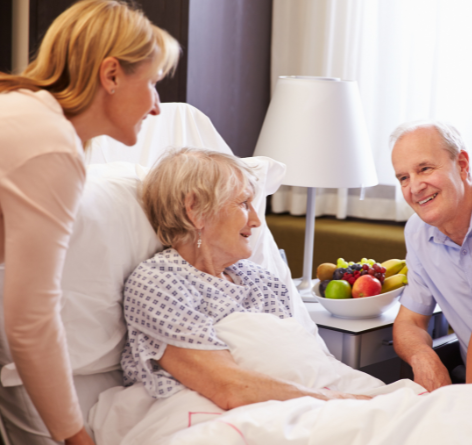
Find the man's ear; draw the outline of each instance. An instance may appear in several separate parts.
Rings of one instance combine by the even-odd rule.
[[[465,179],[469,177],[469,173],[470,167],[468,151],[462,150],[459,153],[457,160],[460,169],[461,179]]]
[[[185,201],[185,207],[187,215],[190,220],[196,229],[199,230],[203,229],[204,226],[202,218],[198,217],[197,217],[195,209],[197,202],[194,194],[192,193],[191,193],[186,196]]]
[[[122,74],[122,69],[120,65],[118,60],[114,57],[106,57],[102,62],[100,66],[99,76],[102,87],[110,94],[114,93],[118,84],[118,77]]]

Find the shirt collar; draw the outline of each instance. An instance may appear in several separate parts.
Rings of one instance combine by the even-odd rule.
[[[461,247],[455,243],[447,236],[438,229],[438,228],[425,223],[427,228],[426,231],[426,237],[428,241],[433,242],[437,244],[446,244],[457,248]],[[466,239],[471,235],[472,223],[472,215],[469,224],[469,228],[465,238]]]

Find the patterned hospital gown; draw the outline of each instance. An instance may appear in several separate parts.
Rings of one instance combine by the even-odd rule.
[[[122,357],[121,364],[124,371],[125,386],[141,381],[152,397],[161,398],[171,396],[185,387],[159,366],[156,361],[161,358],[168,344],[184,348],[206,350],[220,350],[229,349],[216,335],[212,325],[234,312],[261,312],[273,314],[281,318],[290,317],[290,297],[286,286],[269,272],[249,260],[242,260],[224,270],[232,277],[234,283],[213,276],[200,271],[186,261],[173,249],[168,249],[141,263],[126,281],[124,292],[124,312],[128,327],[128,339]]]

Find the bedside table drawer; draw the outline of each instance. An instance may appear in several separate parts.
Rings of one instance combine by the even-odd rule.
[[[362,334],[360,349],[360,367],[366,366],[396,357],[397,357],[393,347],[392,334],[392,327],[390,326],[384,328]]]

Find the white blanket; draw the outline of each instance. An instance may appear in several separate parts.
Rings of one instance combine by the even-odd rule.
[[[270,314],[235,313],[220,321],[215,327],[218,336],[228,345],[235,360],[241,367],[254,370],[312,388],[328,388],[352,393],[379,394],[394,392],[367,402],[351,400],[324,402],[308,397],[283,402],[271,401],[243,407],[225,412],[211,402],[193,391],[186,389],[167,399],[156,400],[148,396],[141,383],[128,388],[119,387],[110,389],[101,395],[99,401],[92,411],[89,420],[94,431],[97,445],[134,445],[235,443],[268,444],[285,443],[293,439],[295,444],[310,443],[314,436],[317,444],[343,444],[332,439],[331,434],[340,440],[344,437],[361,437],[361,441],[345,443],[378,443],[362,441],[369,431],[374,438],[394,418],[400,419],[407,424],[401,409],[421,412],[417,405],[432,396],[417,396],[425,390],[411,381],[401,381],[386,387],[381,381],[341,363],[326,351],[315,335],[311,334],[294,319],[281,320]],[[326,441],[318,442],[318,437],[326,437]]]
[[[315,445],[419,445],[470,444],[472,439],[472,425],[470,421],[472,386],[458,385],[443,388],[430,394],[418,396],[410,389],[401,389],[388,395],[379,396],[370,401],[342,400],[323,402],[308,397],[282,402],[272,401],[235,409],[220,416],[215,420],[194,426],[164,439],[154,439],[152,428],[147,438],[139,445],[270,445]]]

